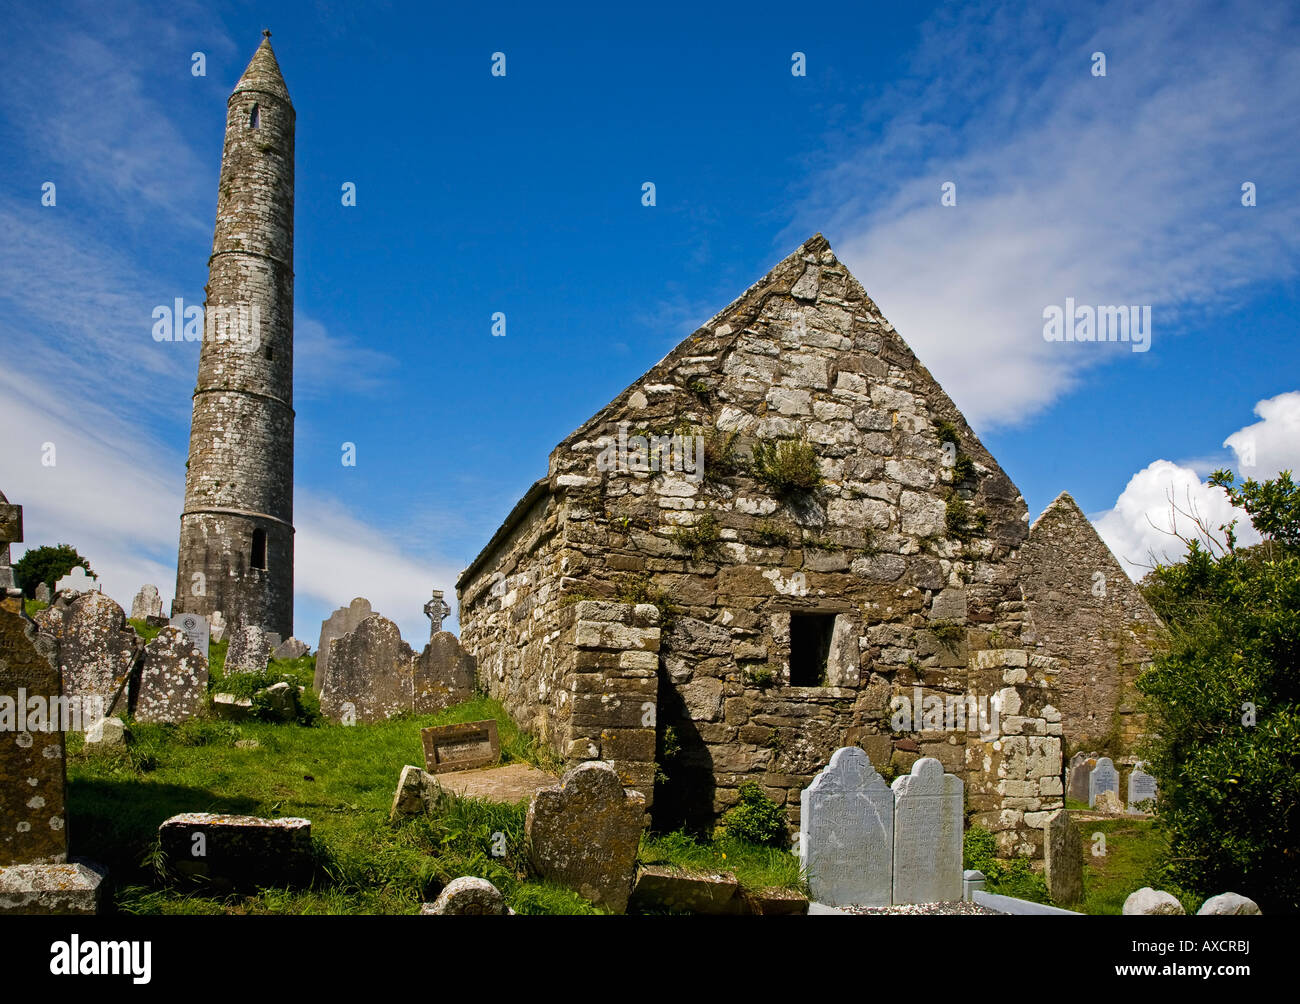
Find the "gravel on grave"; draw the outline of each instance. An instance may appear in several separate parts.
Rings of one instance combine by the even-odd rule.
[[[924,915],[1005,915],[1000,911],[996,911],[969,901],[949,901],[935,903],[899,905],[887,907],[846,907],[846,912],[857,915],[887,915],[891,914]]]

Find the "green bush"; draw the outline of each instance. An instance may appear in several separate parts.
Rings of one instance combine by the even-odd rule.
[[[707,512],[698,518],[692,526],[676,526],[672,537],[676,543],[691,554],[692,558],[699,561],[713,556],[720,542],[720,534],[717,519],[711,512]]]
[[[822,482],[818,455],[813,447],[805,441],[758,442],[753,449],[752,474],[779,494],[807,493],[814,491]]]
[[[760,845],[784,846],[786,842],[786,815],[782,807],[766,795],[757,783],[752,781],[741,785],[739,792],[741,800],[724,814],[722,827],[726,836]]]
[[[996,840],[994,834],[983,827],[973,826],[965,831],[963,842],[963,868],[981,871],[987,880],[986,889],[990,892],[1040,903],[1051,902],[1043,876],[1034,872],[1028,859],[1018,858],[1007,861],[996,857]]]
[[[1246,508],[1265,542],[1254,547],[1237,549],[1231,524],[1224,543],[1204,533],[1205,546],[1193,539],[1183,562],[1155,568],[1143,581],[1143,593],[1170,629],[1169,645],[1136,681],[1148,716],[1147,736],[1138,752],[1160,784],[1156,818],[1169,837],[1168,873],[1182,888],[1203,896],[1231,889],[1256,900],[1266,912],[1300,910],[1300,880],[1294,836],[1300,829],[1300,696],[1295,669],[1300,662],[1300,544],[1300,492],[1287,474],[1261,485],[1249,482],[1233,490],[1231,472],[1216,472],[1210,481],[1226,489],[1231,501]]]
[[[58,544],[53,546],[45,545],[27,550],[13,565],[15,582],[27,598],[33,598],[38,585],[43,581],[53,591],[55,583],[75,567],[80,566],[93,575],[89,561],[80,555],[71,545]]]

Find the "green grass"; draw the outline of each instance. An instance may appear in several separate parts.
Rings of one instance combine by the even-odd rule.
[[[161,631],[162,627],[153,627],[148,625],[144,619],[128,618],[128,623],[143,640],[147,643],[152,641]]]
[[[518,913],[591,913],[595,908],[572,892],[531,879],[523,845],[525,803],[511,806],[448,796],[434,814],[390,824],[388,815],[401,766],[422,763],[420,728],[495,717],[498,723],[503,762],[524,761],[549,768],[552,760],[490,699],[478,698],[435,715],[398,717],[375,725],[341,726],[195,720],[176,726],[131,724],[131,740],[126,751],[85,753],[76,737],[69,742],[68,772],[71,851],[107,865],[115,885],[117,910],[130,913],[414,913],[450,879],[472,874],[495,882]],[[156,829],[167,817],[192,810],[269,816],[302,816],[312,820],[316,868],[309,888],[259,890],[253,895],[217,896],[164,879],[156,867]],[[256,739],[256,749],[235,748],[240,739]]]
[[[1189,915],[1201,906],[1202,898],[1175,886],[1162,872],[1161,861],[1167,850],[1167,841],[1153,819],[1118,819],[1077,823],[1083,839],[1084,863],[1084,900],[1073,908],[1089,914],[1120,914],[1126,897],[1144,885],[1169,892],[1178,897]],[[1104,855],[1093,854],[1093,848],[1102,846],[1095,835],[1104,835]]]
[[[722,837],[713,841],[701,841],[681,831],[664,834],[643,834],[638,859],[643,864],[668,865],[683,872],[710,873],[725,871],[734,873],[742,888],[753,890],[771,887],[783,887],[807,893],[806,885],[801,878],[798,858],[787,849],[754,844],[734,838]]]

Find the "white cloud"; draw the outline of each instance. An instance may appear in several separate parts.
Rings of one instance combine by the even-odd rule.
[[[1188,513],[1196,513],[1220,540],[1219,526],[1238,519],[1236,531],[1239,545],[1256,544],[1260,539],[1244,511],[1231,506],[1224,491],[1203,481],[1200,471],[1164,459],[1155,461],[1133,476],[1112,509],[1093,520],[1096,529],[1132,578],[1139,579],[1156,561],[1167,564],[1179,560],[1186,550],[1182,543],[1168,531],[1174,530],[1186,537],[1200,536]],[[1274,477],[1282,470],[1300,471],[1300,392],[1290,391],[1259,402],[1253,409],[1261,420],[1231,434],[1223,444],[1235,451],[1239,465],[1233,468],[1238,480],[1247,477],[1263,480]],[[1241,463],[1244,452],[1254,449],[1256,462],[1251,468]]]
[[[1245,209],[1238,204],[1242,180],[1289,192],[1293,177],[1294,137],[1300,130],[1300,66],[1288,37],[1294,13],[1277,3],[1218,6],[1193,3],[1141,12],[1119,4],[1067,11],[1061,28],[1045,26],[1040,10],[942,11],[934,17],[904,82],[868,102],[860,136],[834,142],[840,153],[813,179],[806,202],[782,240],[795,243],[820,228],[908,342],[975,424],[1009,424],[1025,419],[1067,391],[1087,368],[1100,364],[1139,365],[1142,359],[1126,345],[1047,343],[1043,335],[1043,308],[1064,303],[1152,305],[1155,353],[1185,318],[1231,301],[1250,285],[1295,275],[1300,213],[1295,202]],[[1108,77],[1092,78],[1088,54],[1100,48],[1108,53]],[[940,206],[940,185],[957,183],[957,206]],[[1237,25],[1206,42],[1204,25]]]

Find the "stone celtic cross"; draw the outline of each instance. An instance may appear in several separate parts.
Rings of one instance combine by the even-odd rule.
[[[432,598],[424,605],[423,610],[425,614],[431,621],[431,637],[439,633],[442,629],[442,622],[451,612],[451,608],[443,599],[444,591],[434,589],[432,593]]]

